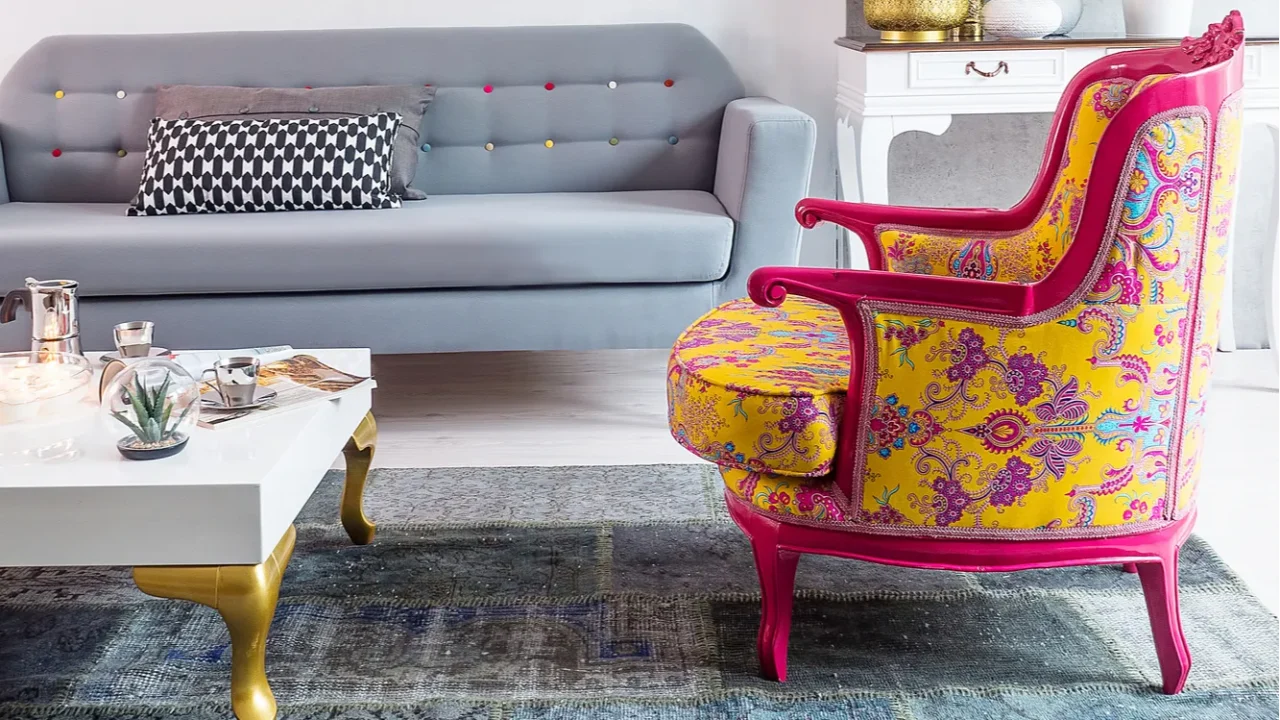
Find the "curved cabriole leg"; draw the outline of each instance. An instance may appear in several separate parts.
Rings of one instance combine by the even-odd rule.
[[[762,675],[767,679],[786,682],[787,652],[791,623],[795,575],[799,557],[798,553],[783,549],[778,545],[776,531],[750,537],[760,582],[762,598],[762,614],[757,641],[757,649]]]
[[[375,450],[377,435],[377,427],[371,411],[363,418],[344,448],[346,474],[342,496],[340,513],[341,521],[354,544],[363,545],[373,541],[377,526],[366,517],[363,506],[364,490]]]
[[[1181,625],[1178,594],[1178,549],[1174,548],[1170,554],[1158,562],[1137,564],[1137,570],[1143,589],[1162,675],[1164,693],[1171,695],[1181,693],[1191,667],[1191,657]]]
[[[296,538],[295,528],[291,525],[266,561],[258,565],[224,566],[135,567],[134,572],[135,583],[144,593],[161,598],[188,600],[218,610],[230,633],[232,649],[231,695],[234,714],[240,720],[270,720],[276,717],[277,706],[265,672],[265,650],[267,634],[276,609],[281,578],[293,552]]]
[[[1138,567],[1136,563],[1125,563],[1122,567],[1124,572],[1132,574],[1138,573]]]

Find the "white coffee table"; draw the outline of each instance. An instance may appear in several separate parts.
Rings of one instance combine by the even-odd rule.
[[[134,581],[143,592],[159,597],[189,600],[218,610],[230,631],[233,650],[231,688],[233,710],[240,720],[275,718],[277,706],[265,674],[265,639],[276,608],[281,577],[292,553],[296,535],[293,522],[340,450],[345,454],[347,471],[340,511],[342,523],[355,544],[365,544],[373,540],[375,527],[363,513],[363,491],[376,443],[376,427],[371,411],[371,389],[360,389],[335,400],[280,413],[249,424],[212,430],[196,429],[186,450],[171,458],[141,462],[122,459],[104,428],[82,442],[83,452],[75,459],[0,468],[0,566],[106,565],[134,567]],[[370,375],[370,352],[366,349],[300,350],[334,367],[359,375]]]

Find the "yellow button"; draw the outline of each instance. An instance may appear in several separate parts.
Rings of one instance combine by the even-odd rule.
[[[492,151],[494,148],[494,144],[490,142],[491,143],[486,143],[484,147],[487,151]]]
[[[117,152],[117,156],[122,158],[127,156],[127,151],[123,149],[119,149]]]
[[[65,94],[63,90],[57,90],[54,94],[55,98],[57,99],[61,99],[63,98]]]
[[[544,144],[546,148],[551,148],[555,145],[554,144],[553,140],[548,139]]]

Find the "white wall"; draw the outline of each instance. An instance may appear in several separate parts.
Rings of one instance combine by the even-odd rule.
[[[463,0],[219,0],[215,2],[191,3],[157,0],[0,0],[0,74],[5,73],[16,59],[36,41],[47,35],[89,33],[131,33],[415,26],[545,25],[650,22],[685,22],[698,28],[725,52],[752,94],[769,95],[812,114],[819,124],[819,140],[812,195],[834,196],[833,127],[835,71],[835,38],[845,33],[844,0]],[[810,232],[802,251],[803,264],[833,264],[835,234],[829,227]]]

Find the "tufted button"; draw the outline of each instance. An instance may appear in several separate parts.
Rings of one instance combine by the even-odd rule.
[[[245,114],[249,112],[250,108],[248,106],[244,106],[238,111],[242,114]]]
[[[118,90],[116,93],[116,97],[120,99],[124,99],[127,95],[126,91],[122,90]]]
[[[308,108],[308,112],[313,113],[319,112],[318,111],[318,107],[314,105],[313,105]]]
[[[189,113],[186,111],[182,111],[179,115],[179,119],[186,119],[189,117]]]
[[[494,144],[491,142],[484,144],[484,149],[487,151],[493,151],[494,149]]]
[[[612,137],[609,141],[609,145],[615,146],[619,144],[619,139],[616,137]]]
[[[56,158],[61,156],[62,152],[60,148],[55,148],[51,151],[51,155]]]
[[[551,91],[555,89],[555,84],[551,82],[547,82],[544,86],[547,91]]]
[[[65,95],[64,91],[60,89],[55,91],[54,95],[55,99],[62,99]]]
[[[431,149],[431,145],[428,143],[423,143],[420,148],[422,152],[429,152]]]
[[[664,81],[664,86],[669,88],[674,86],[673,85],[675,84],[673,79],[669,78]]]
[[[615,81],[609,81],[607,85],[609,89],[616,89],[617,87],[617,82]]]
[[[313,89],[312,86],[308,85],[307,85],[303,87],[305,88],[303,89],[309,90]]]
[[[679,140],[678,140],[677,136],[672,135],[668,139],[669,144],[673,145],[677,144]]]
[[[545,147],[549,148],[553,148],[554,146],[554,141],[550,139],[549,139],[544,142]]]
[[[486,85],[482,88],[485,93],[492,93],[494,89],[492,85]]]
[[[116,153],[118,157],[122,158],[126,157],[128,153],[125,149],[119,149]]]

